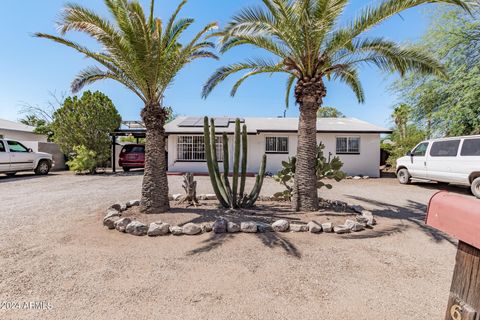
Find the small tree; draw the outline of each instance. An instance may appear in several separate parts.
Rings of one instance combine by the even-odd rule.
[[[109,134],[119,127],[121,123],[121,118],[111,100],[105,95],[98,91],[94,93],[86,91],[80,99],[76,96],[67,98],[64,102],[63,106],[54,113],[51,127],[54,133],[54,141],[59,144],[63,152],[67,154],[73,153],[76,146],[83,146],[88,150],[96,153],[96,166],[104,164],[110,155],[110,139]]]
[[[316,169],[316,185],[317,189],[324,187],[331,190],[332,185],[324,182],[321,180],[328,179],[333,179],[338,182],[344,179],[346,175],[341,169],[343,164],[337,156],[332,159],[326,159],[323,152],[325,147],[321,142],[317,148],[316,163],[315,167]],[[294,184],[296,168],[296,157],[292,157],[287,161],[283,161],[282,164],[283,168],[272,178],[283,185],[287,188],[282,192],[277,192],[274,196],[278,198],[282,198],[291,201],[294,191]]]
[[[324,107],[320,107],[317,112],[317,118],[345,118],[345,116],[342,112],[337,109],[333,107],[326,106]]]

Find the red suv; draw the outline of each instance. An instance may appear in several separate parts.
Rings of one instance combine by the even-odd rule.
[[[120,153],[119,160],[119,166],[121,166],[125,172],[129,171],[133,168],[144,168],[145,156],[145,146],[141,144],[128,144],[130,145],[125,145],[122,149]]]

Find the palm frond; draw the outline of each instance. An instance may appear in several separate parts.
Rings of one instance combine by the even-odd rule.
[[[287,78],[286,89],[285,106],[287,110],[289,107],[290,101],[290,97],[291,91],[295,82],[296,78],[294,75],[290,75],[288,79]]]
[[[344,83],[350,87],[354,93],[359,103],[364,103],[365,99],[364,91],[359,78],[357,71],[353,68],[346,66],[345,67],[339,68],[334,71],[333,79],[338,80]]]

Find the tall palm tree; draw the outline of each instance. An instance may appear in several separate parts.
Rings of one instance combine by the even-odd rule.
[[[400,138],[403,140],[406,139],[407,129],[408,122],[411,114],[412,110],[410,106],[402,103],[403,104],[401,104],[394,108],[394,110],[392,114],[392,119],[394,120],[396,127],[397,127],[400,134]]]
[[[217,27],[216,23],[208,24],[189,42],[184,45],[179,42],[179,36],[195,21],[191,19],[177,19],[178,14],[187,1],[183,0],[165,25],[160,19],[154,17],[154,0],[151,1],[149,17],[146,16],[142,7],[137,0],[103,0],[114,20],[105,19],[94,12],[79,5],[73,4],[66,5],[59,23],[61,37],[37,32],[36,37],[49,39],[74,49],[95,61],[103,67],[91,66],[80,72],[71,85],[72,91],[77,92],[87,85],[99,80],[112,79],[122,84],[138,96],[145,103],[141,115],[146,128],[146,141],[145,170],[142,189],[141,209],[147,213],[161,213],[169,210],[168,185],[166,170],[164,125],[168,113],[162,102],[165,91],[177,74],[185,65],[198,58],[218,58],[208,49],[215,48],[214,44],[205,40],[205,35],[211,30]],[[103,49],[99,52],[93,51],[82,45],[68,40],[63,37],[69,31],[83,32],[98,42]]]
[[[296,211],[316,210],[318,206],[315,169],[316,143],[316,116],[326,94],[325,79],[331,79],[343,82],[353,90],[359,102],[364,102],[364,93],[358,75],[358,67],[365,64],[372,64],[388,72],[398,71],[402,75],[409,71],[444,76],[445,72],[441,64],[428,54],[415,47],[401,46],[382,38],[365,38],[364,33],[388,18],[406,9],[426,3],[440,2],[458,5],[468,10],[467,4],[460,0],[385,0],[378,4],[369,6],[359,13],[350,23],[340,24],[339,19],[350,0],[262,0],[263,6],[242,9],[223,30],[214,34],[220,37],[222,53],[241,45],[251,45],[269,52],[269,58],[253,59],[220,68],[215,72],[204,86],[203,94],[205,98],[221,82],[229,76],[240,71],[248,71],[234,85],[231,93],[233,97],[241,84],[251,76],[264,73],[288,73],[286,106],[291,90],[295,84],[295,97],[300,110],[298,134],[297,163],[296,175],[292,205]]]

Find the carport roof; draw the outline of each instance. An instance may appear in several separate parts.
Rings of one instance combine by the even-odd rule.
[[[33,127],[12,121],[4,119],[0,119],[0,129],[7,130],[17,131],[33,133],[35,128]]]

